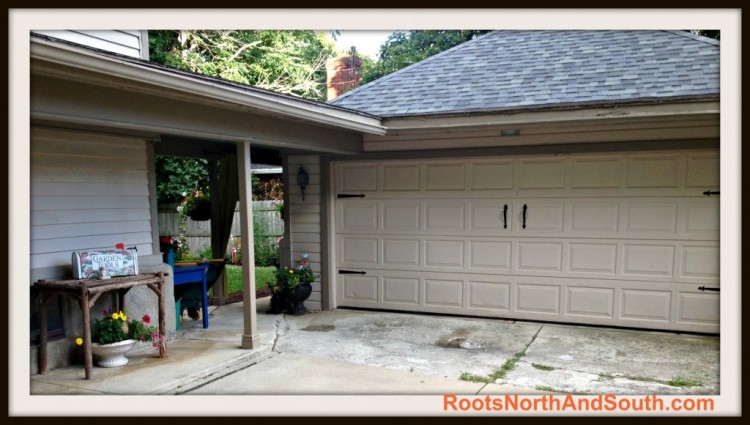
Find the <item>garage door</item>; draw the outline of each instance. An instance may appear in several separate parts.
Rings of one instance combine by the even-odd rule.
[[[426,312],[713,333],[719,331],[719,202],[717,194],[719,182],[719,156],[717,151],[684,151],[676,152],[534,157],[470,158],[443,160],[356,161],[335,163],[335,207],[336,305],[406,311]]]

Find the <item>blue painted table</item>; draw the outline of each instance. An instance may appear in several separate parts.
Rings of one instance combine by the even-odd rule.
[[[202,285],[201,291],[202,297],[201,303],[202,307],[202,313],[203,328],[209,328],[208,311],[207,281],[206,277],[209,266],[208,264],[200,264],[202,265],[190,266],[178,266],[174,267],[174,283],[175,287],[180,285],[193,284],[198,284]]]

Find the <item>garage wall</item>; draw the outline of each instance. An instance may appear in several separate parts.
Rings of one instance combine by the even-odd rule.
[[[321,172],[319,156],[311,155],[307,156],[288,156],[286,172],[284,179],[289,209],[288,215],[290,219],[291,255],[292,264],[296,266],[302,254],[308,253],[312,270],[318,275],[321,273]],[[321,278],[320,277],[312,284],[313,292],[305,303],[306,307],[311,310],[321,310],[322,306],[321,287]],[[302,165],[310,177],[310,181],[304,192],[305,196],[303,201],[301,188],[297,185],[297,172]]]
[[[144,139],[104,135],[93,133],[43,128],[38,127],[31,130],[31,258],[32,280],[43,276],[38,275],[70,267],[72,251],[113,249],[115,244],[121,242],[127,247],[137,246],[139,257],[153,255],[153,246],[149,191],[148,162],[148,144]]]

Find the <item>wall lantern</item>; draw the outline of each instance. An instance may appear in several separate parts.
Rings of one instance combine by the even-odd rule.
[[[302,199],[304,202],[305,196],[304,191],[309,182],[309,176],[308,174],[303,167],[304,166],[300,166],[297,175],[297,182],[301,190],[302,194]]]
[[[518,136],[522,133],[520,129],[505,129],[500,131],[502,137],[511,137]]]

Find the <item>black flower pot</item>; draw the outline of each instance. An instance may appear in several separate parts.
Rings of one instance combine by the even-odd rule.
[[[300,283],[289,291],[289,298],[292,303],[291,307],[287,309],[290,314],[295,315],[299,315],[304,314],[308,312],[307,308],[303,305],[304,301],[308,299],[312,291],[312,287],[310,283]]]
[[[272,293],[270,301],[270,308],[265,312],[268,314],[278,314],[283,312],[288,309],[291,305],[287,291],[279,289],[275,290],[269,286]]]
[[[203,221],[210,220],[211,216],[211,205],[209,201],[199,201],[192,210],[189,214],[189,217],[194,221]]]

